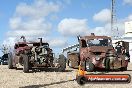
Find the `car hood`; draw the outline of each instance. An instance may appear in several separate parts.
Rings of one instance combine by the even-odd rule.
[[[113,49],[113,47],[111,46],[107,47],[109,46],[106,47],[102,46],[92,46],[88,48],[89,52],[104,52],[104,53],[108,51],[109,49]]]

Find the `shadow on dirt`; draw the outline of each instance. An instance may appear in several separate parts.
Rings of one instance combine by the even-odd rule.
[[[30,73],[43,72],[61,72],[57,70],[59,69],[57,68],[33,68],[30,72]],[[72,70],[66,70],[63,72],[72,72]]]
[[[128,71],[132,71],[132,70],[126,70]]]
[[[37,88],[44,87],[52,85],[65,83],[68,82],[76,80],[74,79],[72,80],[63,81],[59,82],[56,82],[48,84],[38,85],[33,85],[22,87],[18,87],[21,88]]]
[[[94,72],[101,72],[105,73],[114,72],[125,72],[123,70],[119,69],[107,70],[108,71],[104,70],[106,69],[96,68]],[[129,70],[125,70],[128,71],[132,71],[130,68]]]
[[[57,70],[59,69],[57,68],[33,68],[28,72],[31,73],[44,72],[61,72]],[[72,72],[74,70],[66,70],[63,72]],[[18,68],[15,70],[23,70],[23,68]]]
[[[14,68],[17,70],[23,70],[23,68]]]

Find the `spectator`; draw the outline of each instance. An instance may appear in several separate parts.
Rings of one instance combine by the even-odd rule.
[[[116,47],[115,47],[117,54],[122,54],[123,47],[121,46],[119,42],[118,42]]]

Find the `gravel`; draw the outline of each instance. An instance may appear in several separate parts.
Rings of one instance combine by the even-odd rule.
[[[82,86],[78,85],[76,81],[75,80],[76,75],[77,71],[77,69],[73,69],[67,68],[66,72],[55,72],[51,70],[49,71],[51,72],[45,71],[38,71],[27,73],[23,73],[22,69],[14,70],[16,69],[8,69],[7,65],[0,65],[0,88],[132,88],[132,83],[131,81],[128,85],[127,83],[125,84],[106,84],[102,83],[98,84],[92,83],[86,84]],[[129,71],[117,72],[110,72],[107,74],[111,73],[109,74],[130,74],[132,77],[132,63],[129,63],[128,70]]]

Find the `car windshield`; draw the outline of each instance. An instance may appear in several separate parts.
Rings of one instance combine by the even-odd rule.
[[[88,40],[87,42],[87,46],[110,46],[110,42],[112,42],[108,39],[91,39],[93,40]]]
[[[19,47],[23,47],[28,45],[27,44],[18,44]]]
[[[49,46],[50,45],[46,44],[42,46],[44,46],[44,48],[49,48]]]

